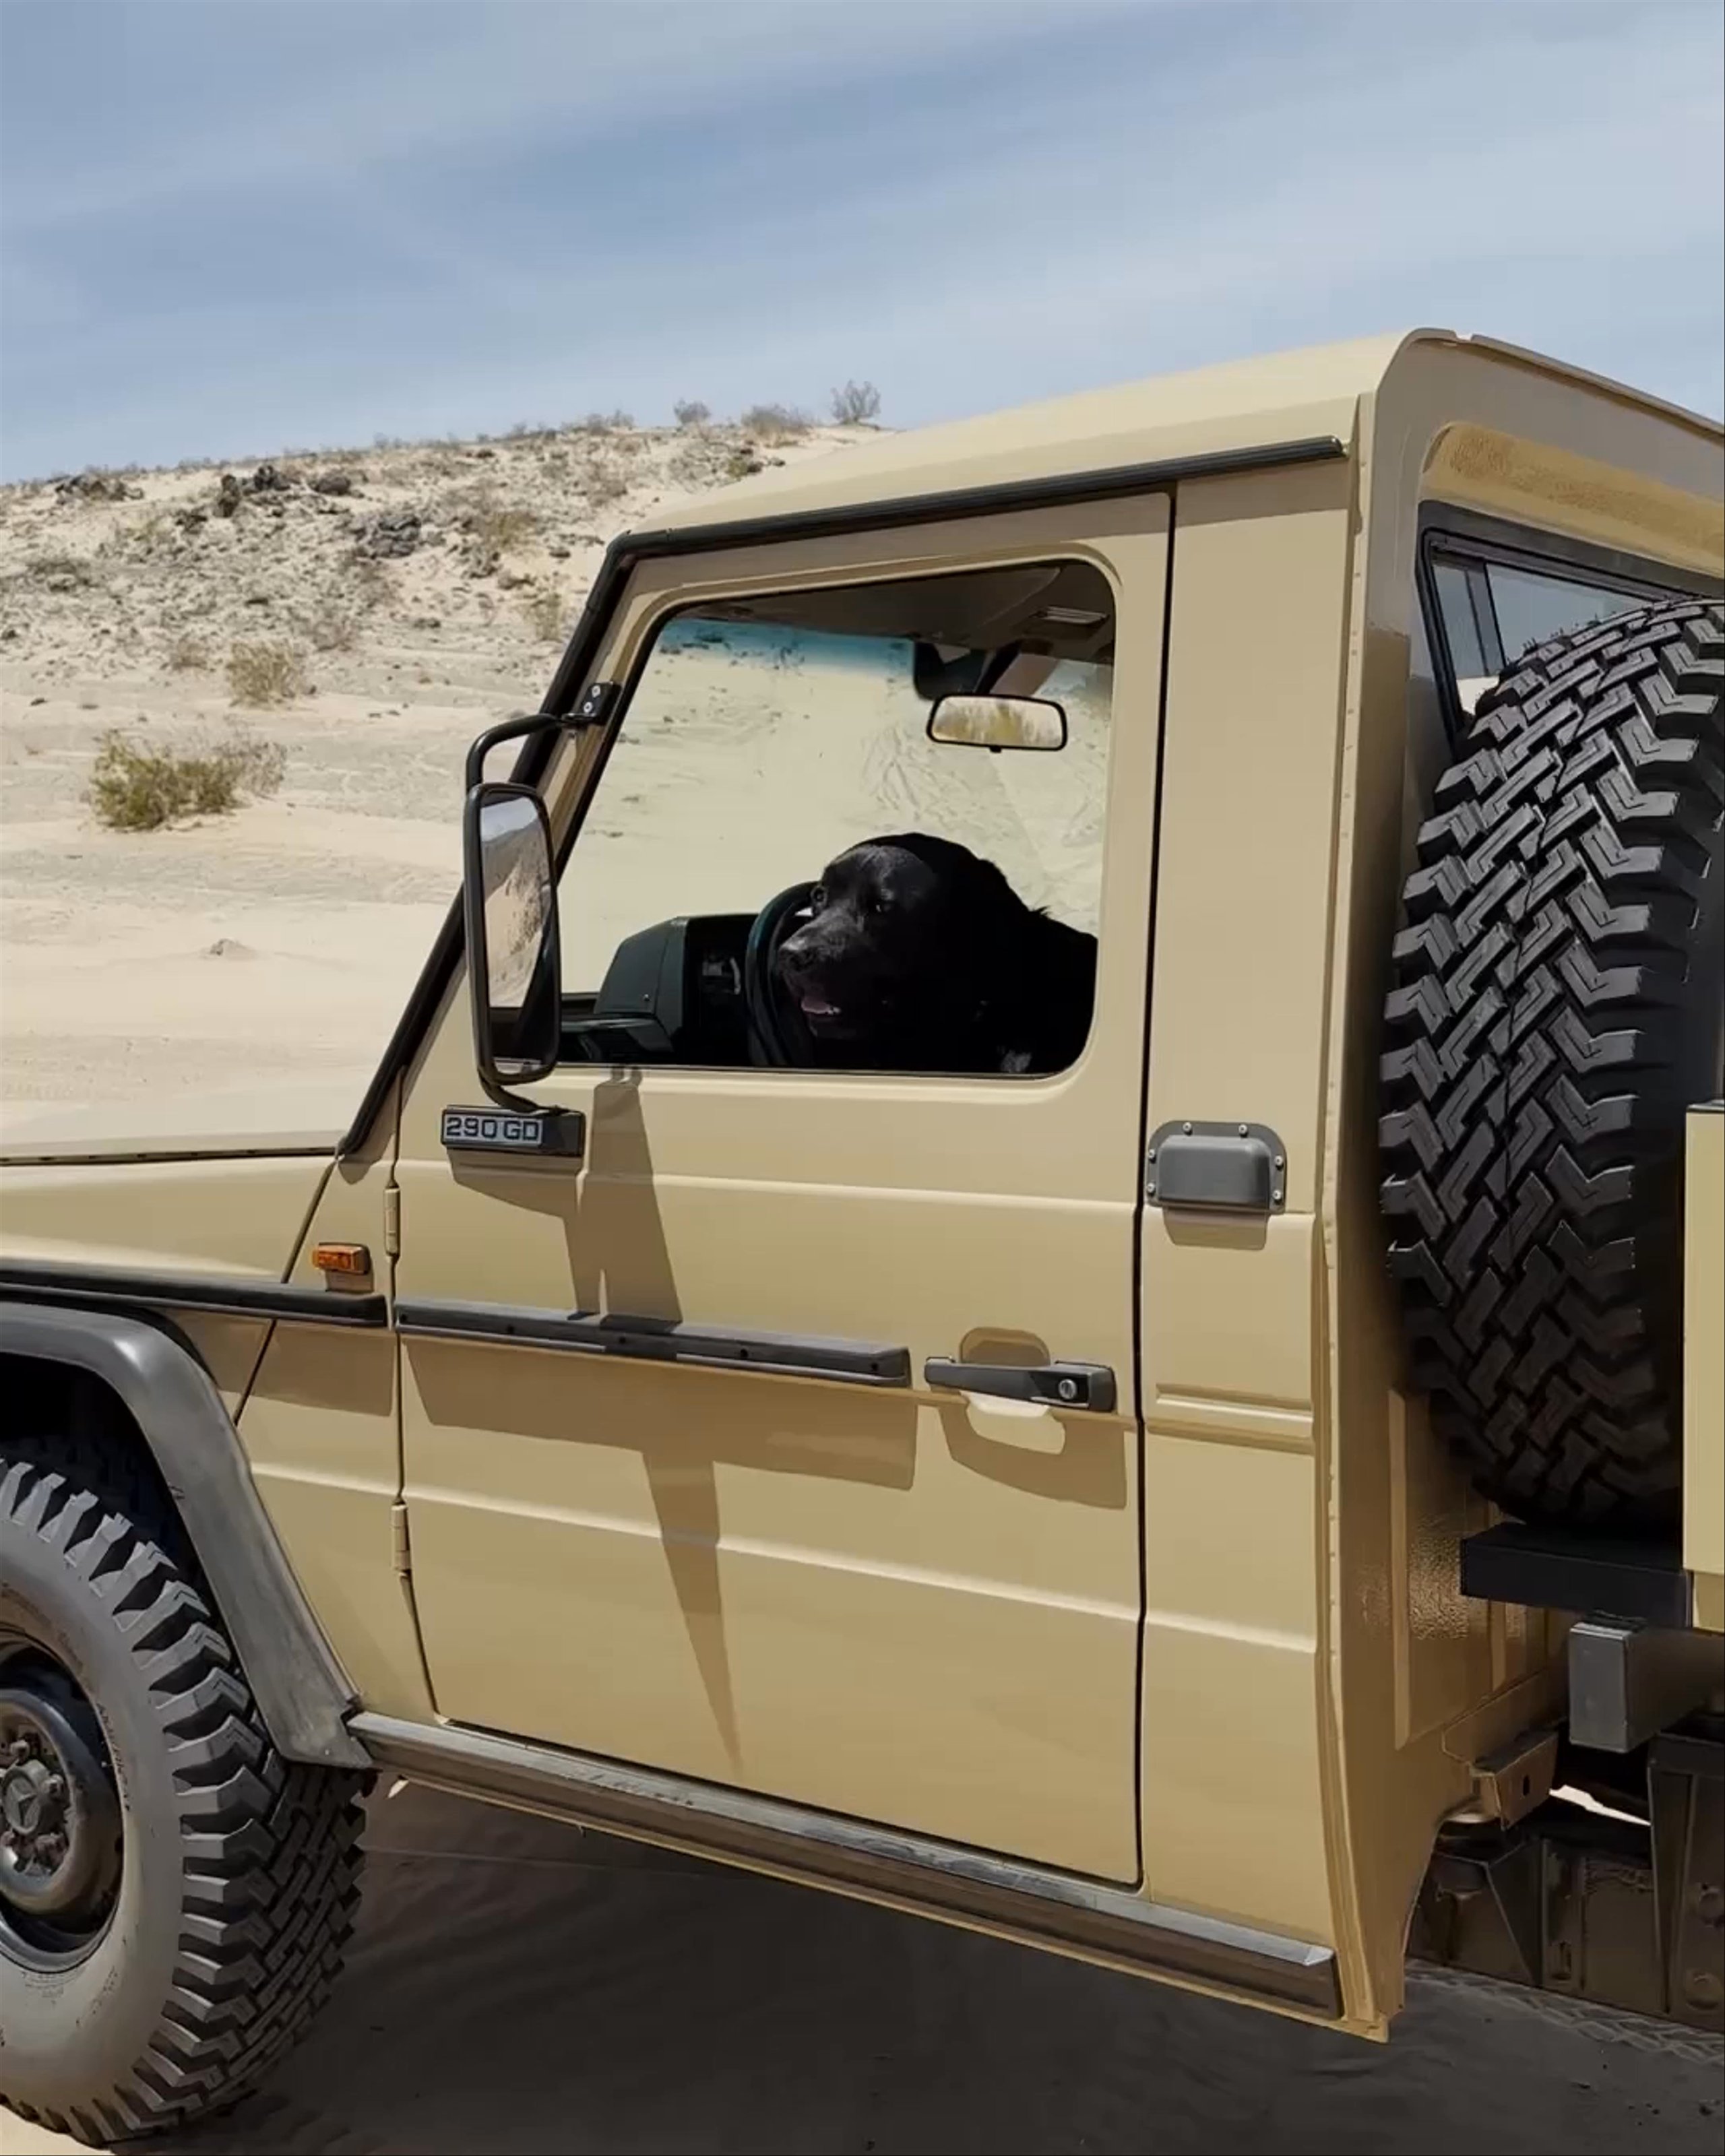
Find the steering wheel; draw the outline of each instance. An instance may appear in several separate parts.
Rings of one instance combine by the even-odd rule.
[[[779,978],[775,963],[778,947],[795,929],[798,916],[806,911],[815,886],[807,882],[791,886],[768,902],[757,915],[747,935],[743,959],[743,995],[752,1035],[767,1064],[774,1067],[810,1068],[817,1062],[813,1034]]]

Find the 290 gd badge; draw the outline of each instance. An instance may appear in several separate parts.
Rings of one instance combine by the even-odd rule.
[[[519,1111],[494,1107],[446,1106],[440,1113],[440,1139],[447,1150],[498,1152],[508,1154],[578,1158],[583,1152],[585,1117],[578,1111],[558,1110]]]

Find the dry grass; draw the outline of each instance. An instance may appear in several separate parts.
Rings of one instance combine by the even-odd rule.
[[[541,521],[536,512],[522,506],[504,503],[492,495],[476,500],[464,521],[464,526],[481,549],[499,555],[526,545],[538,531]]]
[[[280,640],[236,641],[230,648],[226,669],[232,698],[238,704],[260,706],[287,703],[303,692],[307,685],[304,659],[297,646]]]
[[[591,505],[605,506],[621,499],[629,491],[629,480],[615,460],[603,453],[593,452],[583,460],[576,475],[575,483]]]
[[[522,601],[522,613],[534,635],[542,642],[554,643],[562,640],[567,616],[567,603],[562,592],[552,584],[538,586]]]
[[[809,414],[796,408],[777,403],[755,405],[742,413],[739,424],[744,431],[767,444],[788,442],[809,433],[813,423]]]
[[[285,766],[284,752],[278,744],[234,733],[223,741],[192,753],[147,747],[114,730],[102,737],[92,772],[88,798],[100,822],[111,829],[129,831],[154,830],[193,816],[231,813],[244,798],[272,794],[280,785]]]
[[[36,555],[29,558],[26,566],[33,580],[52,592],[88,589],[99,580],[95,566],[89,558],[66,552]]]
[[[147,557],[152,556],[175,539],[176,532],[172,515],[167,507],[158,507],[146,511],[143,516],[103,543],[103,552],[129,552]]]
[[[167,649],[167,664],[170,671],[178,673],[208,670],[211,664],[211,655],[206,644],[190,630],[182,630],[173,638]]]
[[[395,593],[388,569],[382,561],[367,555],[354,562],[348,572],[348,580],[352,597],[362,614],[369,613],[392,600]]]
[[[304,631],[313,649],[319,653],[353,651],[359,641],[361,622],[357,613],[331,605],[325,605],[305,620]]]
[[[676,485],[691,490],[715,483],[721,476],[727,451],[711,437],[696,435],[672,451],[665,467],[667,477]]]

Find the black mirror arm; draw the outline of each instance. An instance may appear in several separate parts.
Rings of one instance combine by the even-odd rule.
[[[465,757],[464,792],[470,796],[475,788],[483,782],[485,761],[492,748],[506,742],[524,737],[540,732],[560,729],[577,722],[567,716],[542,711],[505,721],[481,732],[471,743]]]

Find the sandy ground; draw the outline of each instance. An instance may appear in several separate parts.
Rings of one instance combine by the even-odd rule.
[[[1721,2138],[1719,2065],[1602,2041],[1514,1994],[1418,1982],[1389,2047],[1372,2046],[803,1890],[412,1789],[375,1801],[364,1913],[347,1973],[311,2038],[257,2094],[228,2118],[151,2143],[152,2149],[254,2156],[384,2156],[384,2152],[822,2151],[1368,2152],[1395,2156],[1717,2152]],[[74,2146],[0,2115],[0,2149],[13,2156]]]
[[[536,705],[608,538],[672,501],[771,462],[821,454],[855,436],[829,428],[782,442],[733,428],[696,434],[578,429],[485,443],[418,445],[277,459],[286,485],[255,489],[255,466],[236,466],[240,505],[224,516],[218,471],[134,472],[71,492],[49,482],[0,488],[0,1111],[41,1103],[122,1102],[202,1086],[351,1073],[357,1096],[392,1028],[458,877],[461,757],[478,730]],[[182,751],[237,736],[282,750],[285,775],[279,793],[232,814],[140,834],[102,829],[87,800],[93,761],[104,734],[116,730],[134,744]],[[261,643],[291,650],[303,678],[285,701],[263,706],[236,697],[226,670],[234,651]],[[377,552],[416,518],[408,553]]]
[[[770,446],[733,429],[696,436],[604,431],[281,461],[282,485],[228,488],[211,471],[129,474],[92,495],[48,485],[0,489],[0,1113],[18,1130],[37,1104],[125,1103],[184,1090],[345,1077],[358,1098],[458,880],[461,758],[481,727],[537,704],[606,538],[744,466],[823,454],[848,438],[832,428]],[[912,828],[961,839],[996,860],[1028,901],[1096,926],[1106,706],[1081,669],[1062,676],[1073,738],[1059,757],[996,757],[927,742],[905,662],[860,667],[771,645],[686,649],[654,656],[562,894],[567,987],[594,988],[621,937],[674,912],[753,909],[863,836]],[[139,833],[102,829],[88,799],[95,755],[110,732],[141,748],[181,752],[235,737],[281,752],[280,790],[228,814]],[[285,699],[263,707],[235,694],[228,661],[261,644],[290,652],[300,677]],[[418,519],[411,552],[377,554],[378,524]]]

